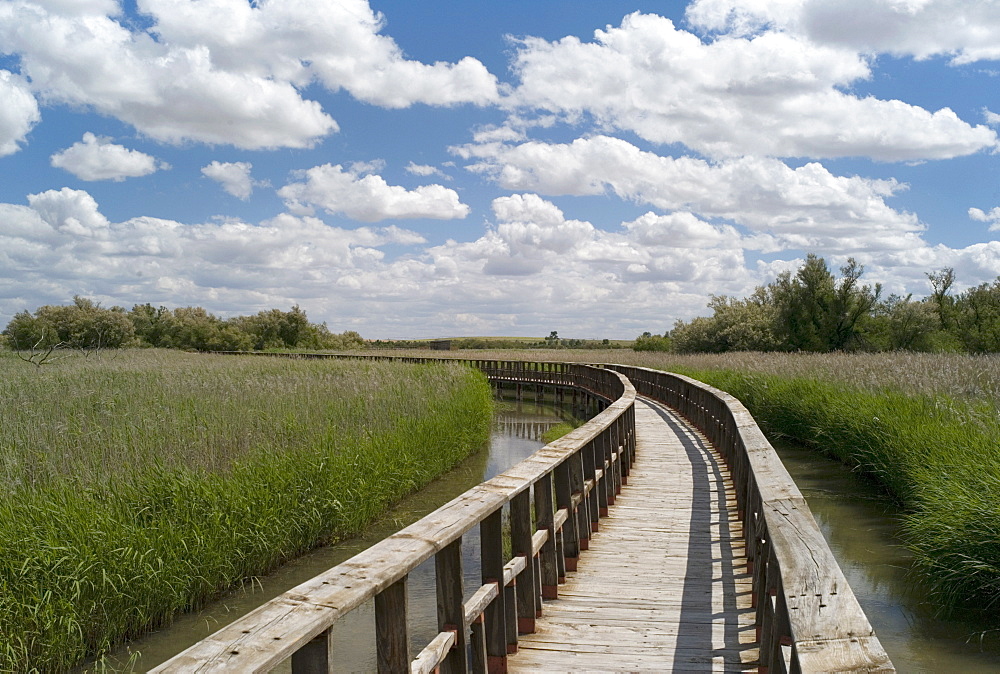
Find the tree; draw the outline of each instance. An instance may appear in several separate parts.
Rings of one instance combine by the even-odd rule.
[[[954,301],[954,330],[968,351],[979,353],[1000,352],[1000,277],[991,284],[985,283],[964,292]]]
[[[671,340],[668,335],[654,335],[647,331],[635,339],[633,343],[632,350],[637,351],[664,352],[672,350]],[[604,345],[607,346],[609,340],[604,340]]]
[[[790,350],[817,351],[845,350],[860,345],[861,324],[876,304],[881,293],[881,286],[877,284],[873,287],[860,285],[859,281],[864,269],[854,258],[849,258],[847,263],[841,270],[842,278],[838,283],[823,259],[810,253],[806,261],[793,278],[787,271],[780,275],[770,287],[777,311],[776,334],[785,347]]]
[[[931,272],[926,274],[932,287],[932,292],[930,299],[936,309],[939,326],[942,330],[950,330],[954,324],[954,298],[948,294],[955,281],[954,268],[944,268],[938,272]]]
[[[134,325],[121,307],[106,309],[89,299],[74,295],[73,304],[65,306],[57,305],[45,305],[37,309],[33,315],[25,311],[19,312],[4,330],[15,349],[25,349],[72,348],[87,352],[99,351],[103,349],[115,349],[130,345],[135,339]]]

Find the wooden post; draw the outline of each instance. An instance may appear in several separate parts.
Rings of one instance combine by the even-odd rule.
[[[583,452],[581,450],[574,453],[566,462],[569,466],[571,493],[580,497],[580,503],[576,510],[578,545],[580,552],[589,549],[589,544],[591,523],[589,510],[590,500],[588,496],[584,494],[584,477]]]
[[[456,643],[441,666],[441,674],[465,674],[468,670],[467,655],[467,630],[464,623],[465,619],[463,601],[464,594],[462,560],[462,541],[461,537],[435,554],[435,567],[437,603],[438,632],[450,629],[456,630]]]
[[[409,637],[407,627],[407,595],[406,591],[407,577],[405,576],[375,596],[376,647],[378,672],[386,674],[408,670],[410,665]]]
[[[489,604],[484,614],[485,623],[484,628],[486,640],[487,666],[489,673],[502,674],[507,671],[507,638],[503,565],[502,510],[498,509],[480,522],[482,583],[497,583],[499,591],[495,600]]]
[[[294,674],[329,674],[332,670],[331,664],[332,660],[330,630],[326,630],[312,640],[292,655],[291,662],[291,669]]]
[[[517,613],[517,632],[528,634],[535,632],[535,596],[537,592],[533,567],[532,540],[533,529],[531,520],[530,495],[527,489],[513,497],[510,503],[510,519],[512,552],[513,556],[525,556],[526,568],[517,579],[516,603]]]
[[[481,615],[475,619],[471,625],[471,648],[472,656],[471,671],[477,674],[486,674],[488,671],[488,659],[486,653],[486,639],[484,627],[484,617]]]
[[[584,480],[593,480],[593,486],[587,497],[589,517],[589,532],[596,532],[599,528],[600,506],[600,486],[597,481],[596,473],[597,461],[597,447],[599,438],[588,443],[581,448],[580,452],[583,465],[583,472]],[[605,516],[607,513],[606,500],[604,506]]]
[[[572,488],[570,474],[570,461],[568,460],[556,467],[555,472],[557,509],[567,509],[568,517],[562,528],[562,556],[563,561],[560,576],[565,577],[565,571],[575,571],[580,551],[578,521],[572,502]]]
[[[558,580],[559,576],[556,555],[556,534],[553,524],[552,474],[548,473],[539,479],[534,486],[534,492],[535,510],[538,530],[548,530],[550,534],[548,539],[542,547],[540,554],[541,595],[545,599],[554,599],[558,597]]]

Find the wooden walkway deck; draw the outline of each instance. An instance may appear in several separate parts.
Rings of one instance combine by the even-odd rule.
[[[580,557],[578,568],[559,589],[559,599],[544,602],[544,615],[536,622],[536,633],[519,637],[519,651],[508,658],[509,671],[655,671],[659,672],[756,671],[758,656],[751,599],[751,577],[746,572],[742,527],[735,511],[735,497],[726,467],[710,444],[689,424],[667,408],[647,399],[635,400],[637,454],[639,458],[608,517],[600,519],[600,531],[592,534],[589,550]]]

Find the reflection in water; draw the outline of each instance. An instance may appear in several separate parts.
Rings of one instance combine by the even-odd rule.
[[[900,541],[900,527],[894,505],[873,487],[865,483],[842,465],[811,450],[800,447],[776,444],[776,450],[807,501],[836,558],[898,672],[1000,672],[1000,640],[995,632],[981,637],[982,628],[959,620],[940,620],[933,617],[933,608],[925,602],[920,584],[908,572],[912,558]]]
[[[488,451],[477,452],[454,469],[419,492],[405,499],[385,517],[355,539],[318,549],[290,562],[264,578],[257,579],[201,611],[180,616],[168,627],[137,640],[108,660],[109,669],[144,671],[163,662],[274,597],[344,561],[420,518],[481,482],[503,472],[541,447],[541,435],[561,420],[553,408],[529,403],[499,403]],[[375,671],[373,602],[369,601],[335,624],[338,671]],[[415,655],[433,636],[436,617],[433,557],[410,574],[408,584],[409,618]],[[477,528],[462,540],[467,597],[480,586]],[[291,671],[287,666],[276,671]]]

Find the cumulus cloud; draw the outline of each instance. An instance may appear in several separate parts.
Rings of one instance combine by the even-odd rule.
[[[410,191],[401,186],[389,185],[381,176],[370,174],[362,175],[363,171],[374,168],[366,164],[354,165],[346,171],[341,165],[325,164],[295,173],[303,182],[293,182],[281,188],[278,192],[293,213],[302,214],[310,213],[317,206],[332,214],[340,214],[359,221],[372,222],[393,218],[462,219],[470,213],[470,207],[460,202],[457,192],[436,184],[422,186]]]
[[[122,181],[126,178],[146,176],[162,169],[170,169],[169,165],[158,161],[150,155],[113,143],[110,138],[96,136],[92,133],[86,131],[81,141],[51,156],[51,165],[65,170],[84,181],[96,181],[105,180]]]
[[[964,0],[840,0],[834,3],[823,0],[696,0],[688,7],[686,17],[691,24],[704,30],[744,35],[775,28],[801,35],[818,44],[834,45],[868,53],[888,53],[925,59],[937,55],[950,55],[955,65],[1000,58],[1000,9],[995,2],[968,2]]]
[[[185,0],[139,0],[138,7],[150,24],[144,30],[121,22],[119,3],[101,0],[79,3],[43,3],[36,0],[11,0],[0,5],[0,43],[6,53],[18,55],[21,73],[46,100],[86,106],[126,122],[155,139],[170,142],[189,140],[236,145],[243,148],[308,147],[339,127],[316,101],[304,99],[302,90],[316,80],[332,91],[343,89],[360,100],[387,107],[404,107],[417,103],[440,105],[492,103],[499,96],[496,79],[475,59],[429,65],[406,59],[391,37],[379,34],[386,21],[363,0],[263,0],[259,3],[231,0],[192,3]]]
[[[1000,207],[994,207],[988,213],[978,208],[973,207],[968,209],[968,214],[970,218],[976,221],[990,223],[989,231],[995,231],[1000,230]]]
[[[0,70],[0,101],[4,101],[0,108],[0,157],[18,152],[21,143],[25,141],[27,135],[40,119],[38,104],[27,83],[23,78],[6,70]]]
[[[531,37],[520,42],[513,67],[521,82],[510,98],[511,105],[554,113],[574,122],[589,114],[599,126],[633,132],[655,143],[681,143],[699,152],[717,158],[749,154],[818,157],[865,156],[888,161],[950,158],[997,146],[997,136],[989,127],[969,125],[948,108],[933,112],[898,101],[856,97],[842,91],[854,81],[871,77],[869,64],[854,51],[837,46],[822,46],[788,33],[768,32],[747,37],[723,37],[707,43],[663,17],[636,13],[626,16],[621,26],[595,31],[595,41],[586,43],[572,36],[553,42]]]
[[[412,174],[423,177],[436,176],[445,180],[451,180],[453,178],[440,169],[431,165],[424,165],[416,164],[412,161],[405,167],[406,171]]]
[[[242,200],[248,200],[252,193],[254,186],[263,184],[253,180],[251,176],[252,164],[248,162],[233,162],[229,163],[213,161],[201,169],[202,174],[219,183],[227,193]]]
[[[418,233],[396,227],[362,227],[348,230],[329,226],[315,218],[285,215],[253,225],[237,220],[187,224],[145,216],[114,223],[102,214],[94,198],[85,191],[62,188],[28,196],[28,205],[0,204],[0,218],[6,223],[0,234],[0,283],[6,290],[2,309],[13,312],[25,307],[11,305],[11,297],[34,297],[38,303],[63,302],[79,292],[91,292],[117,304],[146,301],[174,306],[192,304],[233,313],[321,298],[348,273],[384,266],[381,246],[392,244],[410,246],[426,242]]]
[[[109,228],[109,221],[99,212],[97,203],[88,192],[64,187],[60,190],[50,190],[28,196],[30,206],[44,223],[55,230],[81,237],[106,239]]]
[[[707,218],[725,218],[768,237],[754,239],[753,245],[769,251],[781,247],[830,251],[890,250],[911,247],[924,227],[913,214],[894,210],[884,200],[905,187],[895,181],[836,176],[816,162],[793,169],[777,159],[747,156],[715,162],[684,156],[676,158],[644,151],[623,140],[606,136],[596,136],[561,145],[532,141],[516,145],[499,144],[467,145],[453,149],[464,158],[473,160],[468,169],[489,176],[505,189],[537,192],[548,195],[600,195],[610,192],[621,198],[650,205],[666,211],[687,210]]]
[[[799,262],[797,254],[777,257],[768,263],[746,263],[747,236],[734,225],[709,221],[687,210],[666,214],[648,212],[630,221],[602,227],[566,216],[556,204],[530,192],[496,198],[492,205],[493,222],[477,239],[429,245],[418,233],[395,227],[332,228],[314,217],[285,214],[255,224],[229,218],[205,223],[183,223],[150,217],[111,222],[88,192],[64,188],[28,196],[28,205],[0,204],[0,313],[8,317],[27,306],[68,301],[74,294],[86,293],[110,305],[148,302],[170,306],[201,305],[213,311],[233,314],[298,303],[316,320],[328,320],[333,329],[355,328],[367,336],[507,333],[548,334],[552,329],[590,337],[629,337],[648,329],[667,330],[675,319],[704,314],[710,293],[741,296]],[[1000,242],[993,241],[958,249],[929,245],[917,237],[907,249],[854,253],[867,267],[866,279],[885,282],[888,292],[918,292],[926,286],[924,272],[951,265],[965,285],[988,281],[1000,274]],[[410,246],[410,252],[390,259],[383,246]],[[827,255],[831,267],[843,263],[846,255]]]

